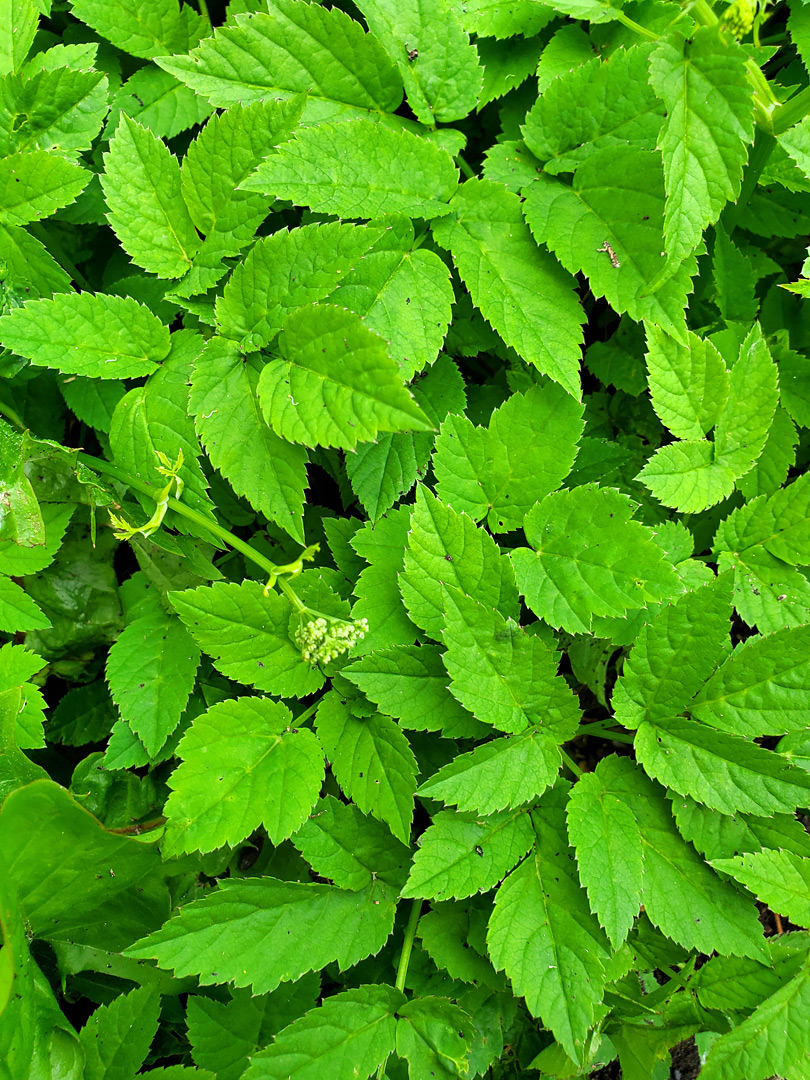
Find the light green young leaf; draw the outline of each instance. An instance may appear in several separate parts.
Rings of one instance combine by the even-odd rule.
[[[323,752],[314,734],[306,729],[293,730],[293,717],[287,706],[267,698],[242,698],[220,702],[193,720],[174,753],[182,760],[169,779],[171,793],[164,809],[169,822],[163,850],[167,858],[185,851],[211,851],[226,844],[234,846],[263,824],[272,844],[279,844],[297,830],[307,818],[319,794],[324,775]]]
[[[621,798],[606,789],[603,779],[606,759],[597,765],[596,770],[581,777],[571,792],[566,812],[569,838],[575,851],[580,879],[587,891],[591,909],[597,916],[615,949],[625,941],[639,911],[641,902],[644,863],[642,842],[633,812]]]
[[[398,576],[403,567],[410,517],[410,507],[402,507],[391,511],[374,525],[369,522],[358,530],[351,541],[351,547],[370,564],[360,574],[354,591],[357,601],[352,610],[353,619],[366,618],[369,623],[369,631],[353,652],[367,653],[397,645],[413,645],[417,635],[415,625],[409,618],[400,593]]]
[[[390,0],[363,0],[362,11],[372,32],[396,61],[404,84],[409,104],[419,121],[431,127],[437,122],[447,122],[463,118],[475,109],[482,84],[482,70],[479,66],[476,48],[470,41],[459,20],[460,10],[448,0],[438,3],[428,3],[424,0],[406,5],[397,4]]]
[[[362,715],[355,715],[336,691],[332,690],[321,700],[316,717],[316,729],[334,775],[341,787],[363,813],[368,813],[387,824],[395,836],[405,844],[409,843],[418,765],[407,739],[394,721],[367,707]]]
[[[101,180],[109,212],[108,219],[122,246],[136,264],[161,278],[178,278],[188,271],[201,242],[182,196],[179,163],[162,141],[141,125],[123,114],[105,159],[105,172]]]
[[[685,347],[652,322],[646,325],[647,345],[646,364],[653,407],[662,422],[680,440],[699,440],[715,425],[726,403],[729,380],[725,362],[713,343],[689,331]]]
[[[273,0],[256,15],[238,17],[199,45],[189,56],[162,57],[159,64],[219,108],[251,103],[261,99],[283,99],[300,92],[308,94],[304,122],[315,123],[330,119],[346,119],[364,111],[393,113],[402,102],[402,81],[395,65],[377,40],[337,7],[330,9],[296,0]]]
[[[627,610],[675,597],[685,589],[663,551],[654,541],[652,530],[631,519],[636,506],[629,497],[612,488],[587,485],[547,495],[526,516],[523,529],[532,548],[514,548],[510,553],[519,588],[531,610],[551,625],[573,633],[589,632],[593,616],[623,616]]]
[[[458,511],[468,513],[476,522],[485,517],[492,532],[505,532],[521,527],[526,513],[543,497],[558,488],[573,464],[583,428],[583,408],[557,384],[533,387],[525,394],[514,394],[492,414],[488,428],[476,427],[463,416],[448,416],[437,439],[433,465],[436,474],[438,497]]]
[[[520,35],[529,37],[535,35],[554,18],[554,10],[539,0],[517,0],[505,7],[499,0],[467,0],[463,8],[464,26],[467,31],[483,37],[508,38]]]
[[[462,898],[493,888],[526,853],[534,842],[534,834],[529,817],[522,809],[482,817],[443,810],[433,816],[431,824],[421,837],[408,880],[401,895],[441,901],[454,898]]]
[[[452,202],[453,216],[432,225],[436,242],[451,251],[456,266],[477,307],[501,337],[525,359],[562,386],[579,401],[581,394],[579,369],[583,314],[574,290],[574,282],[547,252],[537,247],[523,221],[519,197],[501,185],[482,180],[470,180],[460,187]]]
[[[786,628],[764,636],[751,637],[741,644],[700,690],[691,707],[693,716],[719,730],[752,738],[801,730],[807,726],[807,696],[810,691],[810,626]]]
[[[309,818],[293,837],[292,842],[320,877],[331,879],[338,887],[359,891],[378,878],[398,889],[406,879],[410,860],[409,849],[394,838],[386,825],[361,813],[353,803],[344,803],[330,795],[318,802]]]
[[[701,1080],[733,1080],[742,1075],[748,1080],[766,1080],[776,1074],[789,1074],[797,1078],[802,1074],[795,1067],[802,1067],[806,1057],[806,1017],[810,1004],[810,963],[806,962],[801,971],[790,981],[759,1005],[748,1018],[713,1044],[701,1073]]]
[[[156,604],[153,608],[129,624],[110,649],[107,660],[106,674],[112,698],[119,709],[121,718],[128,722],[151,756],[157,755],[179,722],[193,687],[200,659],[199,649],[181,622]]]
[[[291,636],[297,627],[299,617],[285,597],[275,591],[265,595],[260,582],[246,581],[239,583],[221,583],[169,594],[170,601],[191,634],[203,650],[213,658],[216,667],[225,675],[235,680],[279,696],[307,696],[323,684],[323,676],[318,669],[304,662]]]
[[[369,251],[382,234],[379,228],[342,223],[308,224],[290,231],[281,230],[258,241],[233,273],[216,305],[217,322],[223,336],[237,340],[241,349],[248,351],[258,349],[272,341],[283,325],[285,318],[291,311],[325,298],[334,290],[343,276],[352,270]]]
[[[678,341],[687,344],[683,313],[696,269],[695,258],[688,258],[655,293],[648,294],[646,289],[666,264],[662,251],[664,191],[660,154],[617,145],[595,152],[577,168],[572,187],[540,174],[527,190],[524,213],[537,243],[545,243],[570,273],[585,272],[596,295],[604,296],[617,313],[627,312],[632,319],[653,321]]]
[[[314,304],[291,313],[286,319],[277,345],[282,358],[268,361],[259,377],[258,392],[265,418],[278,435],[292,442],[349,448],[376,436],[379,431],[431,430],[432,425],[401,380],[396,362],[389,356],[383,339],[366,328],[358,315],[335,306]]]
[[[160,998],[153,987],[142,986],[112,999],[109,1003],[98,1007],[91,1015],[78,1035],[85,1056],[84,1080],[130,1080],[144,1063],[151,1043],[157,1031],[160,1012]]]
[[[245,1080],[321,1080],[326,1074],[333,1080],[364,1080],[381,1067],[395,1048],[397,1033],[397,1015],[405,996],[393,987],[382,985],[365,985],[332,996],[279,1032],[270,1046],[251,1057],[249,1067],[243,1075]]]
[[[195,361],[189,397],[189,411],[194,415],[196,429],[212,463],[228,480],[237,494],[247,497],[251,504],[284,529],[298,542],[304,543],[302,518],[306,477],[307,452],[304,447],[291,444],[280,438],[267,426],[261,414],[256,393],[261,367],[255,357],[242,358],[236,343],[217,337],[209,340],[203,352]]]
[[[32,150],[15,153],[0,160],[0,223],[11,225],[25,225],[49,216],[57,210],[70,204],[86,186],[92,175],[87,170],[69,161],[60,154],[41,150]]]
[[[439,799],[446,803],[455,804],[460,812],[473,811],[484,816],[532,801],[554,782],[562,762],[556,742],[539,728],[530,728],[514,736],[498,738],[480,745],[471,752],[459,755],[437,772],[417,790],[417,794]]]
[[[241,190],[256,191],[344,218],[374,218],[387,214],[405,214],[412,217],[432,218],[450,213],[449,201],[457,185],[457,170],[447,151],[404,129],[398,131],[370,120],[360,119],[301,128],[293,141],[281,145],[277,153],[267,157],[241,186]]]
[[[754,131],[753,92],[745,67],[747,54],[730,34],[721,34],[717,27],[699,27],[688,37],[676,30],[659,43],[650,60],[650,83],[667,108],[658,143],[663,154],[667,196],[665,230],[666,250],[675,263],[685,259],[699,244],[705,227],[717,220],[725,203],[738,196],[747,150]]]
[[[85,292],[60,294],[53,299],[40,299],[11,310],[0,318],[0,343],[38,365],[53,368],[67,374],[85,375],[94,378],[135,378],[150,374],[170,352],[169,330],[144,306],[133,299]]]
[[[202,124],[212,111],[205,100],[197,95],[168,72],[150,64],[135,71],[113,96],[104,133],[110,138],[118,126],[122,113],[160,138],[169,139],[197,124]]]
[[[563,679],[557,675],[558,657],[537,635],[528,634],[511,619],[506,619],[496,610],[480,603],[450,586],[444,590],[445,615],[444,642],[447,648],[443,661],[451,678],[450,689],[454,696],[480,720],[508,733],[522,732],[527,728],[539,728],[549,743],[565,741],[575,733],[580,717],[577,700]],[[546,773],[553,768],[552,758],[547,758]]]
[[[467,1074],[469,1066],[468,1059],[475,1031],[472,1019],[457,1005],[446,999],[434,997],[414,997],[397,1010],[396,1049],[398,1056],[407,1060],[409,1080],[420,1080],[425,1076],[435,1077],[439,1080],[454,1080]]]
[[[787,153],[806,177],[810,178],[810,125],[806,116],[800,121],[778,135],[778,143]]]
[[[643,847],[643,873],[642,902],[650,919],[665,935],[685,948],[703,951],[710,948],[724,955],[746,956],[768,962],[757,910],[735,887],[720,879],[697,853],[678,833],[662,788],[646,777],[630,758],[612,755],[602,764],[602,787],[631,809],[636,820]]]
[[[713,728],[685,718],[667,718],[652,723],[645,721],[639,726],[634,743],[637,760],[649,775],[676,792],[686,795],[715,810],[730,815],[738,811],[767,817],[776,812],[790,813],[809,801],[810,775],[781,756],[739,737],[719,732]]]
[[[654,619],[643,627],[623,665],[622,673],[613,690],[612,705],[616,720],[625,727],[635,728],[645,721],[654,722],[681,714],[730,649],[731,576],[725,575],[684,595],[662,609]]]
[[[402,727],[412,730],[441,731],[446,738],[475,737],[487,734],[489,729],[473,718],[449,692],[447,671],[442,662],[442,651],[437,645],[426,644],[418,646],[397,646],[387,649],[377,649],[341,670],[341,675],[354,684],[387,715],[397,719]]]
[[[732,876],[773,910],[785,915],[793,922],[801,926],[810,926],[810,859],[800,857],[789,851],[764,850],[731,858],[712,860],[712,865],[717,869]]]
[[[319,971],[335,960],[342,971],[381,949],[391,932],[395,911],[395,892],[379,881],[359,892],[344,891],[328,885],[293,882],[263,877],[221,880],[216,891],[186,906],[159,930],[128,948],[125,955],[143,959],[153,958],[181,978],[190,974],[198,975],[202,986],[231,981],[237,986],[251,986],[256,995],[274,990],[281,982],[295,981],[308,971]]]
[[[658,449],[637,476],[661,503],[687,514],[698,513],[720,502],[733,492],[736,476],[734,470],[727,465],[715,460],[715,444],[703,440],[670,443]]]
[[[453,293],[448,268],[435,252],[422,248],[414,249],[414,227],[410,219],[384,218],[385,234],[374,233],[375,244],[340,281],[328,297],[329,302],[348,307],[363,318],[367,326],[388,341],[389,353],[398,363],[404,381],[409,382],[416,374],[435,361],[450,322]]]
[[[194,11],[181,10],[177,0],[140,0],[136,6],[125,0],[73,0],[73,14],[121,49],[138,57],[146,58],[186,52],[197,43],[204,33],[204,22]]]
[[[596,1019],[596,1009],[602,998],[606,978],[604,966],[609,958],[608,941],[588,907],[586,894],[576,875],[566,834],[565,809],[569,787],[561,783],[545,795],[532,815],[536,840],[535,850],[506,880],[497,893],[487,936],[488,950],[497,970],[505,970],[516,994],[526,997],[527,1009],[547,1026],[572,1060],[581,1064],[585,1061],[587,1036]]]
[[[664,110],[649,86],[647,68],[651,47],[647,44],[640,44],[627,49],[618,49],[606,60],[592,57],[588,63],[574,67],[553,81],[532,107],[521,130],[527,147],[543,164],[544,172],[555,174],[574,171],[589,156],[601,148],[632,145],[638,149],[654,150]]]
[[[587,33],[578,25],[566,23],[555,32],[543,51],[537,69],[538,92],[543,95],[556,79],[593,59],[593,47]]]
[[[730,373],[728,399],[718,419],[714,444],[715,459],[720,465],[730,468],[737,478],[746,475],[756,463],[763,450],[778,402],[777,370],[758,325],[754,324],[741,347],[739,357]]]
[[[482,604],[498,609],[507,618],[519,618],[519,602],[511,565],[488,534],[463,513],[459,514],[433,496],[427,488],[420,485],[417,489],[416,504],[412,514],[403,574],[398,578],[402,596],[411,619],[434,640],[440,641],[444,625],[444,586],[455,586],[465,594],[476,596]]]

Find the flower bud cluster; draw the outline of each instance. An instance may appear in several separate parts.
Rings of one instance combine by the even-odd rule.
[[[303,660],[312,663],[328,663],[353,647],[368,632],[368,621],[364,618],[350,622],[319,617],[300,625],[295,634],[295,642],[301,650]]]
[[[742,38],[750,31],[753,25],[757,10],[757,0],[736,0],[727,9],[721,20],[722,27],[737,38]]]

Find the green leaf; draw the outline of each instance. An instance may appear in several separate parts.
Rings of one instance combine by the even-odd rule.
[[[56,261],[43,244],[22,227],[0,225],[0,255],[7,267],[8,279],[13,282],[24,283],[30,288],[32,297],[50,297],[54,292],[70,292],[71,280],[68,274]]]
[[[4,30],[0,47],[0,73],[16,72],[22,65],[28,53],[36,33],[39,21],[39,9],[34,0],[4,0],[0,13]]]
[[[453,1080],[467,1074],[469,1052],[474,1033],[473,1023],[470,1017],[457,1005],[446,999],[434,997],[413,998],[397,1009],[396,1048],[398,1056],[407,1059],[409,1080],[419,1080],[427,1076]]]
[[[187,905],[161,929],[126,950],[128,956],[157,959],[160,966],[174,970],[178,977],[190,974],[198,975],[201,986],[230,981],[237,986],[252,986],[255,995],[272,991],[283,981],[294,981],[309,971],[319,971],[335,960],[342,971],[380,950],[391,932],[395,909],[392,889],[378,882],[359,892],[348,892],[328,885],[293,882],[266,877],[220,880],[216,891]]]
[[[615,489],[586,485],[570,490],[547,495],[526,516],[523,529],[532,548],[513,548],[511,557],[520,590],[532,611],[552,625],[574,633],[590,631],[592,616],[623,616],[628,609],[643,607],[646,603],[672,598],[684,589],[669,561],[654,540],[652,530],[631,519],[636,504]]]
[[[479,38],[476,43],[480,63],[483,69],[483,83],[479,100],[479,108],[506,95],[535,73],[545,43],[542,36],[532,38],[516,39],[506,51],[493,39]]]
[[[171,793],[164,809],[169,821],[163,853],[169,855],[187,851],[211,851],[226,844],[234,846],[263,824],[272,843],[277,845],[297,830],[308,817],[323,782],[323,751],[311,730],[293,728],[293,717],[287,706],[266,698],[243,698],[220,702],[193,720],[174,753],[182,760],[169,779]]]
[[[471,947],[469,939],[473,937],[473,925],[477,929],[483,925],[480,916],[486,914],[476,907],[473,899],[467,903],[455,902],[433,903],[430,911],[420,917],[417,933],[425,950],[437,966],[456,979],[499,989],[504,987],[503,977],[497,974],[488,959],[478,951],[479,942],[476,938],[476,947]]]
[[[602,778],[605,767],[601,761],[595,771],[582,776],[572,790],[566,811],[569,837],[575,851],[580,880],[587,891],[591,910],[596,914],[615,949],[625,941],[639,911],[641,902],[644,865],[642,840],[632,810],[619,796],[607,790]]]
[[[693,716],[719,730],[752,738],[800,730],[806,727],[806,704],[810,681],[810,626],[795,628],[786,628],[765,636],[751,636],[736,649],[700,690],[691,707]]]
[[[371,715],[355,715],[336,691],[332,690],[320,702],[316,717],[316,730],[337,781],[362,812],[371,814],[388,825],[395,836],[405,844],[409,843],[418,768],[416,760],[406,737],[392,720],[370,709],[362,710]]]
[[[793,422],[784,408],[778,405],[762,453],[753,469],[737,481],[737,488],[748,502],[762,494],[771,494],[777,491],[787,479],[789,471],[795,463],[798,434]]]
[[[0,814],[0,853],[5,872],[14,884],[27,922],[35,936],[99,945],[118,951],[140,934],[147,932],[169,913],[168,893],[160,871],[160,856],[155,845],[134,838],[110,833],[72,798],[66,790],[46,778],[32,782],[7,796]]]
[[[265,418],[278,435],[292,442],[349,448],[375,437],[379,431],[430,430],[431,424],[402,382],[396,363],[388,354],[384,340],[366,328],[358,316],[335,306],[314,304],[291,313],[286,320],[277,344],[282,358],[268,361],[261,374],[257,388]]]
[[[396,645],[410,645],[416,640],[416,628],[409,618],[401,597],[398,582],[398,573],[402,570],[410,520],[410,506],[391,511],[374,526],[368,523],[357,531],[351,542],[351,547],[370,564],[360,573],[355,589],[357,600],[352,610],[352,618],[366,618],[369,623],[369,632],[354,651],[367,652]]]
[[[179,722],[194,684],[200,657],[199,650],[186,629],[178,619],[155,604],[155,608],[129,624],[109,651],[106,670],[111,695],[123,718],[137,735],[150,755],[154,756],[163,746]]]
[[[396,646],[386,649],[378,649],[342,669],[341,675],[355,685],[386,714],[397,719],[403,728],[419,731],[440,731],[448,738],[484,735],[489,730],[477,721],[457,702],[448,690],[448,674],[442,662],[442,649],[430,643],[418,646]]]
[[[717,869],[732,876],[772,909],[789,917],[792,922],[802,926],[810,925],[810,859],[800,857],[788,851],[764,850],[731,858],[712,860],[712,865]]]
[[[631,809],[636,821],[643,849],[643,876],[642,899],[646,913],[663,934],[687,949],[705,950],[709,945],[723,955],[747,956],[768,963],[757,911],[735,887],[720,879],[678,834],[663,789],[645,776],[629,758],[612,755],[600,765],[602,788]],[[614,833],[617,844],[636,850],[636,841],[631,837],[621,838]]]
[[[405,214],[412,217],[431,218],[450,213],[448,203],[457,185],[457,171],[448,152],[404,129],[398,131],[370,120],[358,119],[301,128],[293,141],[283,144],[276,153],[266,158],[240,188],[285,199],[323,213],[336,214],[344,218],[373,218],[388,214]]]
[[[358,109],[393,113],[402,102],[402,82],[395,66],[378,41],[338,8],[329,9],[295,0],[273,0],[259,14],[239,17],[202,42],[189,56],[163,56],[159,64],[219,108],[238,103],[249,104],[260,99],[284,99],[300,91],[309,94],[304,119],[309,123],[358,115]]]
[[[169,139],[205,120],[211,112],[211,107],[172,75],[152,65],[147,65],[134,72],[113,96],[104,135],[112,136],[119,123],[122,114],[150,131],[157,137]]]
[[[292,842],[319,876],[331,879],[338,887],[358,891],[364,888],[377,878],[397,888],[401,886],[407,876],[410,854],[406,847],[394,839],[386,825],[362,814],[353,803],[344,803],[329,795],[317,804],[312,814],[295,835]]]
[[[683,314],[696,266],[694,258],[687,258],[656,292],[648,294],[648,286],[666,265],[662,250],[664,206],[663,173],[659,154],[630,147],[611,147],[593,153],[577,168],[572,187],[540,174],[526,191],[524,211],[535,240],[546,244],[570,273],[585,272],[595,295],[603,296],[617,313],[627,312],[631,319],[652,321],[685,345],[686,339]]]
[[[715,227],[712,254],[712,271],[716,292],[716,301],[722,317],[728,322],[738,322],[749,324],[756,318],[759,305],[755,295],[755,289],[757,280],[755,271],[748,257],[742,253],[729,237],[719,222]]]
[[[789,982],[768,998],[742,1023],[713,1044],[701,1073],[702,1080],[728,1080],[743,1075],[749,1080],[765,1080],[775,1074],[786,1074],[790,1069],[796,1078],[801,1074],[795,1070],[805,1059],[805,1019],[810,1003],[810,966],[806,961],[803,969]]]
[[[48,216],[72,202],[88,183],[91,174],[83,168],[67,160],[58,153],[50,153],[44,150],[33,150],[13,154],[0,160],[0,222],[11,225],[24,225]]]
[[[151,1043],[157,1031],[160,1011],[160,1000],[153,988],[144,986],[115,998],[108,1004],[102,1005],[93,1012],[80,1032],[79,1041],[85,1052],[85,1080],[130,1080],[144,1063]]]
[[[578,704],[564,680],[557,675],[558,657],[538,636],[527,633],[512,620],[452,588],[445,589],[445,627],[443,636],[447,651],[443,659],[451,680],[450,689],[454,696],[480,720],[510,734],[539,726],[545,739],[562,742],[574,734],[580,719]],[[546,771],[551,769],[555,754],[549,745],[550,755],[546,759]]]
[[[259,1049],[267,1045],[269,1039],[314,1005],[320,991],[320,977],[312,974],[303,977],[293,984],[283,984],[270,994],[255,997],[248,991],[231,991],[231,999],[226,1004],[198,994],[188,996],[186,1019],[193,1057],[196,1063],[209,1069],[220,1080],[238,1080],[248,1067],[249,1059]]]
[[[422,248],[414,249],[414,226],[409,219],[390,218],[382,220],[392,222],[374,245],[340,281],[328,297],[329,302],[344,305],[362,317],[368,327],[388,341],[389,353],[398,363],[404,381],[410,381],[416,374],[435,361],[450,322],[453,294],[448,268],[435,252]]]
[[[553,783],[559,771],[561,760],[557,744],[540,729],[531,728],[511,737],[499,738],[480,745],[471,752],[459,755],[437,772],[417,790],[417,794],[457,805],[459,812],[472,811],[485,815],[531,802]]]
[[[161,278],[180,278],[190,267],[200,244],[200,239],[181,193],[181,177],[179,163],[162,141],[141,125],[123,114],[105,158],[105,172],[102,178],[102,185],[109,212],[109,222],[125,250],[137,265]]]
[[[0,575],[0,631],[11,634],[25,631],[46,629],[52,625],[50,620],[35,601],[24,589],[10,578]]]
[[[54,368],[66,374],[76,374],[99,378],[134,378],[150,374],[169,353],[169,332],[147,308],[132,299],[86,292],[61,294],[52,299],[40,299],[11,310],[0,318],[0,343],[38,365]]]
[[[753,93],[746,69],[746,51],[728,34],[721,34],[716,27],[700,27],[688,36],[675,30],[658,45],[650,60],[650,83],[667,108],[658,143],[663,154],[667,196],[665,228],[666,251],[675,262],[681,261],[699,245],[704,227],[716,221],[725,203],[739,194],[747,144],[753,139]]]
[[[651,47],[646,43],[626,49],[618,49],[610,55],[609,62],[595,58],[560,75],[535,102],[521,129],[526,146],[543,164],[543,171],[552,174],[574,171],[589,156],[600,149],[632,144],[639,149],[654,150],[664,110],[649,86],[647,68]]]
[[[528,1010],[548,1027],[573,1061],[584,1064],[586,1037],[597,1018],[596,1009],[602,997],[606,976],[604,966],[609,958],[606,938],[588,907],[586,895],[576,876],[566,836],[564,810],[568,786],[562,784],[547,793],[532,816],[537,842],[535,850],[506,880],[497,892],[487,937],[488,950],[497,970],[505,970],[516,993],[525,997]]]
[[[319,1007],[308,1012],[278,1034],[271,1045],[251,1057],[251,1065],[243,1075],[246,1080],[320,1080],[326,1073],[335,1080],[352,1080],[369,1077],[385,1062],[395,1048],[398,1024],[396,1017],[405,998],[400,991],[385,985],[366,985],[331,996]]]
[[[323,683],[323,676],[317,669],[304,662],[291,636],[297,627],[298,617],[285,597],[277,593],[265,594],[261,584],[253,580],[240,583],[221,583],[169,594],[170,602],[201,649],[213,658],[216,666],[223,674],[240,682],[280,696],[305,696],[317,690]]]
[[[321,224],[311,224],[289,231],[283,229],[259,240],[235,270],[216,306],[216,314],[221,334],[239,342],[240,349],[247,351],[259,349],[273,340],[291,311],[327,297],[336,287],[343,276],[351,271],[370,250],[382,234],[380,228],[333,222]]]
[[[573,464],[583,426],[581,406],[557,384],[549,383],[544,386],[532,387],[525,395],[514,394],[492,414],[488,428],[476,427],[465,417],[451,415],[444,423],[437,439],[433,464],[437,480],[437,494],[442,501],[478,521],[485,517],[492,532],[505,532],[521,527],[526,513],[543,497],[558,488]]]
[[[490,36],[501,39],[518,35],[533,36],[555,17],[553,10],[540,0],[518,0],[506,7],[497,0],[469,0],[464,6],[464,25],[467,30],[482,36]]]
[[[741,347],[739,358],[732,369],[729,381],[728,400],[719,417],[715,434],[714,452],[718,463],[731,469],[737,478],[749,472],[762,453],[778,402],[777,370],[759,327],[755,323]]]
[[[637,731],[634,743],[637,760],[648,774],[676,792],[689,796],[719,812],[731,815],[738,811],[766,816],[778,811],[790,813],[808,801],[807,793],[810,789],[810,776],[803,770],[792,766],[787,759],[738,737],[719,732],[714,728],[684,718],[670,718],[652,723],[644,721]]]
[[[626,727],[635,728],[645,721],[655,722],[681,714],[730,649],[731,581],[730,575],[724,575],[688,593],[662,609],[654,619],[643,627],[623,665],[622,673],[614,688],[612,706],[617,722]]]
[[[715,812],[688,797],[681,796],[672,800],[672,809],[680,834],[708,859],[729,858],[742,851],[753,852],[768,848],[784,848],[802,857],[810,856],[810,838],[794,814],[778,814],[767,818],[737,813],[732,817]]]
[[[221,338],[211,338],[194,364],[189,397],[189,411],[194,415],[196,429],[212,463],[230,483],[237,494],[245,496],[253,506],[279,525],[300,543],[304,543],[302,515],[306,485],[307,449],[289,443],[280,438],[267,426],[260,412],[256,393],[261,367],[254,357],[243,359],[236,344]]]
[[[23,688],[19,684],[10,686],[6,683],[5,688],[0,691],[0,759],[0,799],[4,799],[10,792],[47,776],[46,771],[23,753],[18,743],[19,719],[23,703]],[[9,679],[8,682],[16,682],[19,675]]]
[[[545,251],[537,247],[523,221],[519,198],[500,184],[482,180],[470,180],[460,187],[451,204],[454,215],[433,225],[433,234],[438,243],[449,250],[474,303],[501,337],[525,359],[562,386],[579,401],[581,394],[579,372],[581,326],[584,316],[573,288],[574,282]]]
[[[431,127],[437,122],[447,122],[463,118],[475,109],[482,84],[482,70],[479,66],[476,47],[470,44],[469,37],[462,27],[455,6],[448,2],[427,4],[424,0],[407,6],[398,5],[390,0],[363,0],[362,11],[372,32],[396,61],[405,87],[408,103],[419,121]]]
[[[108,80],[102,71],[76,70],[71,66],[31,73],[28,67],[25,78],[4,82],[4,106],[9,109],[0,118],[0,149],[5,154],[29,150],[57,150],[63,155],[89,149],[99,130],[108,107]]]
[[[682,345],[654,324],[649,322],[646,327],[648,351],[646,357],[649,385],[653,406],[662,423],[680,440],[699,440],[715,425],[726,403],[729,379],[724,360],[711,341],[689,332],[686,346]]]
[[[194,13],[181,11],[177,0],[142,0],[135,9],[125,0],[73,0],[73,12],[76,17],[86,23],[119,48],[136,56],[144,58],[187,52],[203,34],[194,30],[203,21]]]
[[[481,819],[475,815],[441,811],[433,816],[431,825],[421,837],[408,880],[401,895],[442,901],[452,898],[463,898],[491,888],[524,856],[533,843],[534,836],[529,816],[522,810],[501,812]]]
[[[417,490],[400,587],[407,611],[414,623],[435,640],[441,640],[444,624],[445,585],[458,587],[464,594],[476,596],[484,605],[499,609],[507,618],[518,618],[519,604],[512,568],[489,535],[464,514],[459,514],[434,497],[426,487],[420,485]]]
[[[686,514],[698,513],[722,501],[733,492],[736,477],[733,468],[715,460],[715,444],[704,440],[669,443],[655,452],[637,476],[659,501]]]

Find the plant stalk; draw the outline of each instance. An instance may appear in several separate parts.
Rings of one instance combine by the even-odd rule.
[[[397,990],[404,992],[406,978],[422,907],[422,898],[413,900],[407,925],[405,929],[402,950],[397,969],[395,984]],[[377,1080],[384,1080],[386,1064],[384,1061],[379,1067],[377,1074]]]

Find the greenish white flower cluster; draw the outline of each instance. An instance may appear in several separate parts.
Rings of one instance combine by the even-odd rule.
[[[745,36],[752,28],[757,10],[756,0],[736,0],[727,9],[721,20],[722,27],[738,38]]]
[[[368,621],[364,618],[350,622],[319,617],[300,625],[295,634],[295,640],[301,651],[303,659],[311,663],[328,663],[354,646],[368,632]]]

